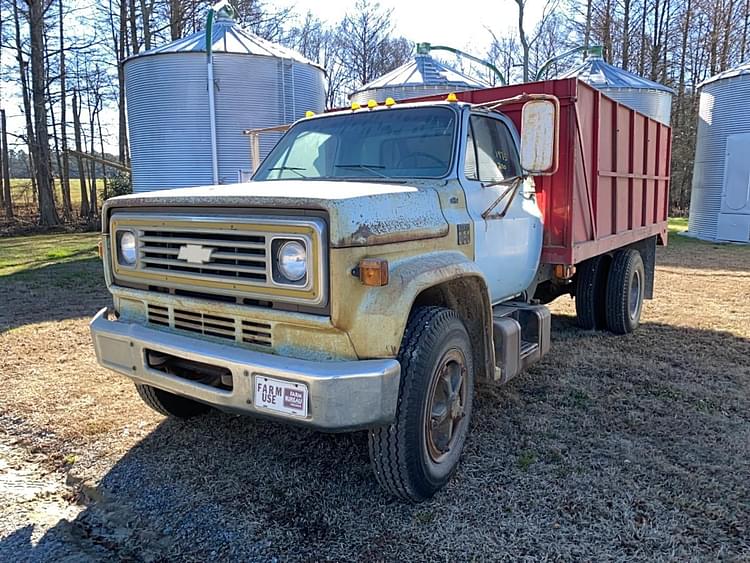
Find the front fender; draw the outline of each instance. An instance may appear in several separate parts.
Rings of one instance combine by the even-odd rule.
[[[472,278],[480,280],[484,295],[465,295],[466,300],[474,298],[481,299],[481,307],[485,312],[486,323],[491,325],[491,308],[483,274],[478,268],[465,254],[455,251],[437,251],[416,256],[399,259],[390,263],[390,277],[388,285],[382,287],[370,288],[360,301],[350,318],[350,325],[346,327],[358,356],[364,358],[396,357],[411,309],[417,296],[425,290],[450,281],[462,278]],[[485,333],[489,334],[489,340],[491,345],[491,331],[485,326]]]

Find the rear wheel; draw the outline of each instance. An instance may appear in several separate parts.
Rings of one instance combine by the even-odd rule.
[[[144,402],[152,409],[161,414],[178,418],[189,418],[203,414],[211,410],[210,406],[148,385],[136,383],[136,388],[139,395]]]
[[[580,265],[576,276],[575,301],[577,320],[579,326],[586,330],[602,329],[606,327],[606,290],[610,259],[605,254],[588,259]]]
[[[473,371],[471,343],[463,322],[453,310],[437,307],[423,307],[415,310],[410,317],[399,355],[401,366],[401,380],[396,419],[391,425],[371,430],[369,434],[369,448],[372,465],[378,481],[385,490],[398,497],[413,501],[421,501],[431,497],[448,482],[455,471],[467,436],[472,405],[473,385]]]
[[[631,249],[619,251],[615,254],[608,277],[606,297],[606,316],[607,328],[614,333],[619,334],[630,333],[638,327],[642,308],[645,284],[645,272],[643,263],[640,253],[636,250]]]

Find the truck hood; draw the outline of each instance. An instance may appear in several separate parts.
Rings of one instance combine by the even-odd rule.
[[[105,203],[104,218],[115,209],[139,207],[164,207],[168,208],[211,207],[250,208],[262,213],[262,208],[320,210],[328,212],[331,247],[367,246],[447,236],[448,224],[442,212],[437,192],[432,188],[424,185],[342,181],[323,181],[283,180],[165,190],[141,193],[112,198]]]

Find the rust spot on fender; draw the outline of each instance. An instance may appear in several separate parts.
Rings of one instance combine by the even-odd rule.
[[[373,231],[370,229],[369,225],[363,223],[359,225],[357,229],[352,233],[351,237],[351,241],[356,243],[365,244],[370,237],[374,235]]]

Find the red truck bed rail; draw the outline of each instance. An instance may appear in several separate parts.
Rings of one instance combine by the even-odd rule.
[[[671,128],[621,104],[575,78],[570,78],[456,93],[460,100],[477,104],[514,97],[523,94],[552,94],[560,100],[560,149],[558,170],[554,175],[535,178],[538,202],[544,216],[545,229],[542,262],[571,265],[637,241],[656,236],[662,244],[666,244],[669,195],[671,144]],[[522,101],[502,105],[498,110],[511,118],[520,132]]]

